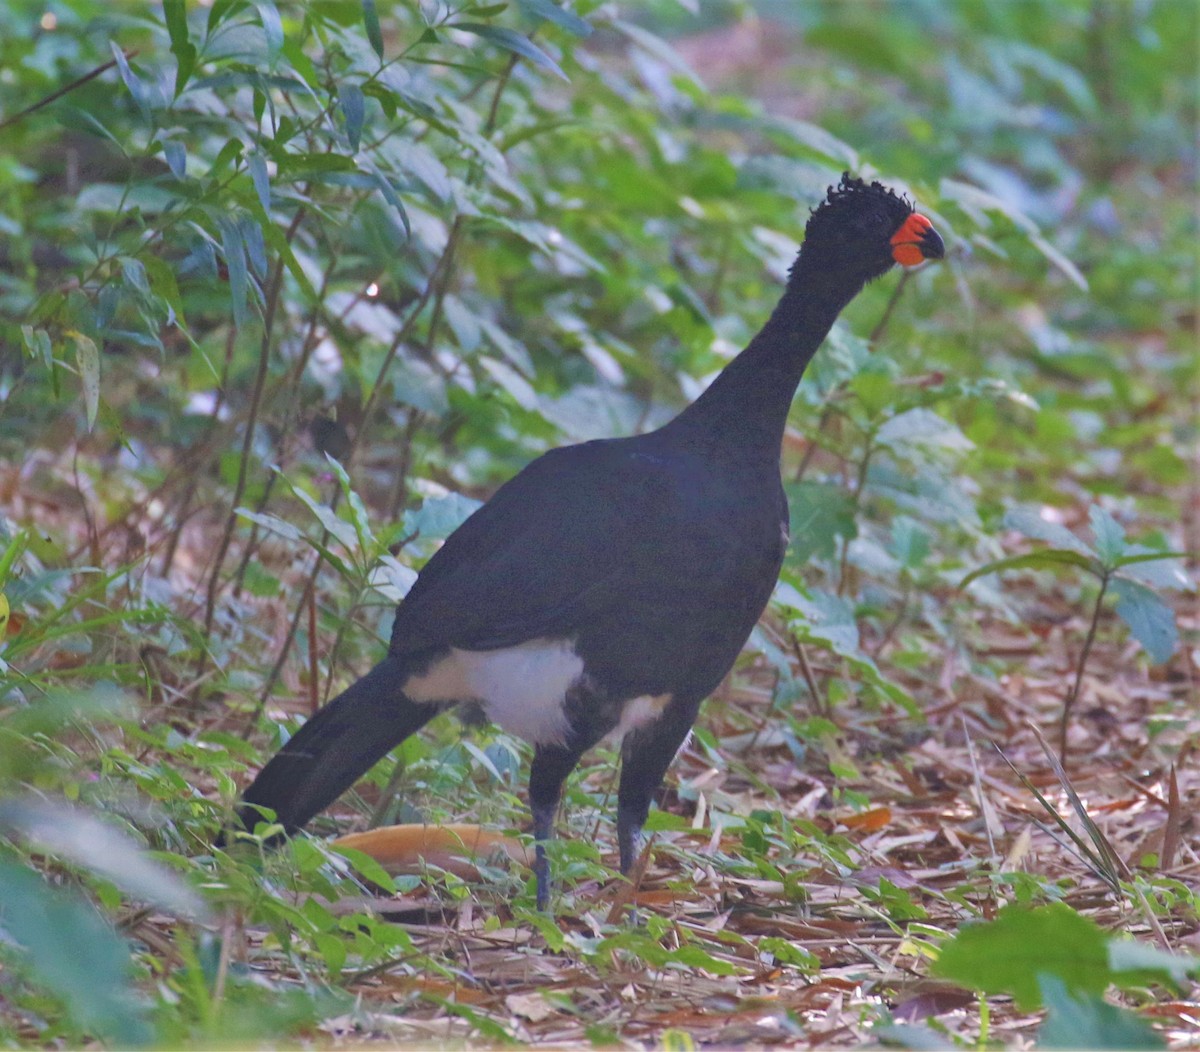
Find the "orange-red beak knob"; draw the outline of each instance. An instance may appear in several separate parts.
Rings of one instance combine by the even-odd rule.
[[[944,242],[933,226],[929,219],[914,211],[903,223],[890,240],[893,260],[905,266],[915,266],[929,259],[940,259],[944,257],[945,249]]]

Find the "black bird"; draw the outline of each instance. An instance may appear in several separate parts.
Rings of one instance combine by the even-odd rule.
[[[543,842],[550,837],[563,783],[584,752],[608,735],[623,737],[618,809],[620,869],[630,871],[652,797],[697,717],[700,705],[728,673],[772,593],[788,541],[788,511],[780,479],[780,449],[788,411],[801,376],[839,313],[863,287],[898,263],[909,265],[943,257],[945,246],[929,221],[886,187],[844,175],[812,215],[781,300],[764,327],[691,406],[657,432],[554,449],[532,462],[462,524],[427,563],[396,613],[388,657],[304,724],[247,788],[238,817],[250,829],[268,807],[288,834],[300,828],[432,716],[459,703],[476,703],[496,724],[534,744],[529,792],[537,850],[536,881],[538,907],[548,904],[549,876]]]

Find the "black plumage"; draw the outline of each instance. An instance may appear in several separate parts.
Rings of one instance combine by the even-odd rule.
[[[454,532],[425,566],[397,613],[386,659],[308,721],[262,771],[244,794],[244,804],[271,808],[288,833],[304,825],[398,743],[450,704],[477,702],[492,719],[535,743],[529,793],[538,850],[538,905],[547,903],[548,875],[541,842],[549,837],[564,780],[586,750],[613,731],[624,732],[617,822],[621,871],[630,870],[652,797],[706,698],[731,667],[772,593],[787,545],[788,513],[779,474],[780,447],[789,407],[802,374],[837,316],[866,283],[899,263],[942,257],[942,239],[906,201],[880,185],[844,176],[811,217],[782,298],[764,327],[697,400],[666,426],[652,433],[555,449],[529,464]],[[241,820],[251,826],[260,812],[243,805]]]

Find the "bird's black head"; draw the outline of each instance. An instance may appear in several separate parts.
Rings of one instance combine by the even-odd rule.
[[[814,211],[808,222],[800,259],[809,273],[820,272],[836,277],[847,283],[864,283],[883,274],[896,263],[906,266],[915,266],[927,259],[941,259],[944,255],[944,243],[928,219],[916,212],[909,201],[878,182],[869,183],[844,173],[839,184],[829,188],[826,198]]]

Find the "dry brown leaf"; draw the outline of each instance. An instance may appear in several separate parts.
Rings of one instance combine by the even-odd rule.
[[[538,1023],[553,1016],[558,1012],[558,1008],[548,1001],[542,993],[538,992],[525,993],[508,995],[504,1001],[506,1008],[513,1014],[534,1023]]]
[[[376,860],[384,869],[393,874],[420,872],[423,864],[436,866],[468,880],[479,880],[479,873],[472,860],[501,856],[526,866],[533,864],[524,844],[517,839],[493,832],[476,825],[453,824],[444,826],[402,825],[383,827],[340,837],[332,842],[333,847],[345,847],[360,851]]]

